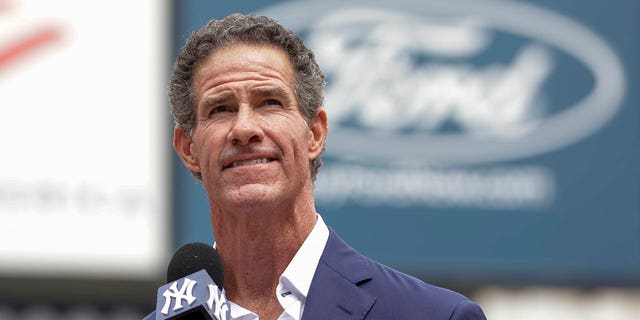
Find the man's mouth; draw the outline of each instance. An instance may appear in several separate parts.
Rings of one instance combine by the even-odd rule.
[[[226,167],[229,168],[233,168],[246,165],[258,164],[263,163],[267,163],[272,161],[275,159],[267,158],[261,158],[257,159],[252,159],[240,161],[235,161]]]

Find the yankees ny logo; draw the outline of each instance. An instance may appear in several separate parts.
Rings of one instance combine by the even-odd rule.
[[[227,316],[229,311],[229,306],[223,291],[219,289],[216,285],[210,284],[208,285],[209,293],[209,298],[207,302],[207,306],[209,310],[213,310],[214,318],[221,320],[227,320]]]
[[[186,277],[180,289],[178,291],[178,281],[173,282],[173,283],[168,289],[164,291],[163,296],[165,298],[165,302],[161,311],[162,314],[167,315],[168,313],[172,298],[175,300],[173,311],[183,308],[182,301],[184,300],[190,305],[197,299],[193,295],[193,289],[197,282]]]

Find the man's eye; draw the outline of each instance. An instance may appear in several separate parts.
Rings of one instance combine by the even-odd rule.
[[[282,104],[279,100],[275,99],[268,99],[263,102],[264,106],[273,105],[281,106]]]
[[[217,106],[211,109],[210,114],[214,114],[217,113],[226,112],[230,111],[230,107],[226,105],[220,105],[222,106]]]

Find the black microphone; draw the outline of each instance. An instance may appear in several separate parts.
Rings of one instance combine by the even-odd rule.
[[[230,308],[223,289],[224,277],[222,262],[220,256],[212,246],[204,243],[189,243],[179,248],[172,257],[167,270],[167,284],[158,289],[155,320],[195,320],[199,319],[214,320],[230,320]]]

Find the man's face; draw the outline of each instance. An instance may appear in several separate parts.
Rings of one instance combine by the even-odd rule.
[[[310,184],[309,160],[319,156],[326,134],[326,117],[322,109],[309,126],[300,114],[293,86],[295,74],[285,53],[275,47],[238,44],[217,50],[199,64],[195,72],[192,84],[196,103],[196,125],[190,137],[177,127],[174,139],[174,146],[189,169],[201,173],[203,182],[213,206],[234,208],[283,203],[288,200],[293,200],[306,184]]]

